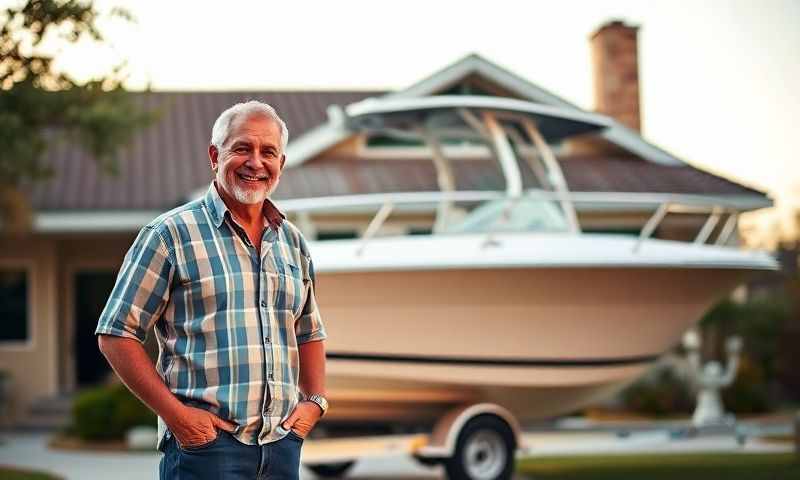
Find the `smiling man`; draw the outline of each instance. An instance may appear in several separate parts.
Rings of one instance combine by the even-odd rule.
[[[100,348],[122,381],[159,416],[159,450],[164,453],[160,466],[160,479],[298,479],[301,442],[326,411],[324,329],[315,301],[313,264],[304,238],[268,198],[278,184],[284,164],[289,131],[271,106],[253,101],[235,105],[223,112],[215,122],[208,151],[214,179],[204,197],[167,212],[143,228],[127,254],[96,331]],[[154,367],[141,346],[151,327],[155,332],[161,354]]]

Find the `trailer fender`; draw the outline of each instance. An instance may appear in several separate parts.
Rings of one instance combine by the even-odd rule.
[[[426,445],[421,446],[415,450],[414,455],[422,459],[443,459],[451,457],[455,450],[459,434],[465,425],[472,419],[481,415],[492,415],[498,417],[506,423],[511,429],[518,449],[523,447],[521,429],[519,423],[510,411],[498,405],[490,403],[460,406],[449,411],[438,420]]]

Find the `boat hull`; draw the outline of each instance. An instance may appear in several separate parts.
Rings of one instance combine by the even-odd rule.
[[[628,267],[532,268],[503,268],[337,272],[318,273],[316,296],[322,308],[328,334],[328,388],[332,407],[327,421],[362,422],[425,422],[434,420],[450,408],[465,403],[489,401],[508,408],[523,421],[567,413],[616,392],[638,376],[660,356],[678,342],[682,334],[716,301],[752,273],[741,268],[634,268]]]

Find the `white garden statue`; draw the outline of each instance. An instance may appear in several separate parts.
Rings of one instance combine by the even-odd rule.
[[[737,336],[727,339],[725,345],[727,356],[727,364],[725,368],[717,361],[711,361],[702,366],[700,351],[701,341],[699,333],[695,329],[687,331],[683,339],[683,344],[686,349],[689,363],[689,373],[698,393],[697,404],[693,415],[692,422],[695,427],[700,427],[714,425],[730,425],[734,423],[734,415],[726,414],[720,396],[720,390],[732,384],[737,372],[742,344],[741,338]]]

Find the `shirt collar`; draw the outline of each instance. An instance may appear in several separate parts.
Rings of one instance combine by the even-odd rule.
[[[223,222],[226,214],[230,211],[227,206],[219,194],[214,182],[212,181],[204,198],[205,202],[215,226],[219,228]],[[286,217],[268,197],[264,202],[262,208],[262,213],[267,219],[270,226],[276,230],[280,227],[283,221]]]

